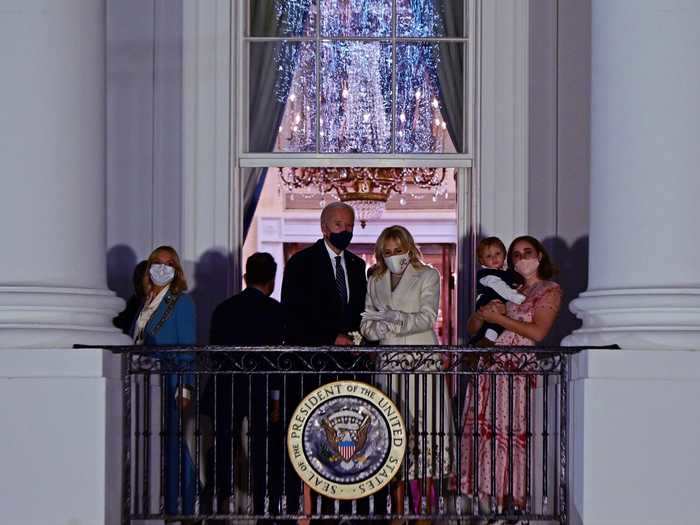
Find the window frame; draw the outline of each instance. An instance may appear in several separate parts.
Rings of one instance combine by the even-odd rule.
[[[233,120],[240,131],[237,135],[237,164],[241,167],[438,167],[471,168],[474,163],[475,139],[474,135],[476,54],[474,39],[476,32],[476,0],[464,0],[465,7],[462,14],[466,36],[456,37],[397,37],[396,0],[392,0],[392,33],[389,37],[359,36],[322,37],[320,30],[320,15],[314,35],[294,37],[272,36],[249,36],[246,31],[249,26],[250,2],[255,0],[233,3],[236,36],[233,40],[237,53],[235,81],[238,96]],[[392,43],[392,108],[391,153],[320,153],[320,89],[321,81],[319,56],[322,41],[359,41]],[[406,43],[436,43],[440,42],[457,42],[461,44],[465,59],[462,73],[465,101],[462,118],[462,137],[465,151],[460,153],[395,153],[396,89],[396,46]],[[317,55],[316,66],[317,98],[316,153],[300,152],[249,152],[249,96],[250,44],[257,42],[280,42],[315,42]],[[320,0],[316,5],[320,11]]]

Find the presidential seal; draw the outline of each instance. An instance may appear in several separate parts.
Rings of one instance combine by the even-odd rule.
[[[317,492],[335,499],[355,499],[367,496],[381,489],[396,475],[402,463],[406,445],[406,432],[403,420],[396,406],[383,392],[367,384],[355,381],[338,381],[323,385],[306,396],[297,407],[290,421],[287,434],[289,457],[295,470],[302,480]]]

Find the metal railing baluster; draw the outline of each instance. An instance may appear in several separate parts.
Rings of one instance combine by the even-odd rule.
[[[514,477],[515,469],[513,464],[514,458],[514,452],[513,448],[514,444],[513,436],[514,432],[514,379],[513,374],[509,373],[507,376],[508,398],[508,456],[508,513],[512,514],[514,510]]]
[[[543,400],[542,407],[543,411],[542,428],[542,510],[542,514],[546,514],[546,509],[549,503],[548,490],[549,481],[548,458],[548,439],[549,435],[548,426],[548,406],[549,376],[545,375],[543,379]]]
[[[183,463],[184,421],[183,413],[179,406],[178,399],[178,395],[183,395],[183,382],[182,373],[177,373],[177,386],[174,397],[177,425],[177,458],[176,462],[177,466],[177,514],[184,515],[183,486],[183,473],[184,467]]]
[[[131,510],[131,428],[132,424],[131,413],[132,406],[131,399],[131,383],[135,376],[131,374],[131,354],[124,354],[122,360],[122,366],[124,373],[122,384],[122,400],[123,420],[122,443],[122,525],[130,524]]]
[[[150,500],[151,496],[150,489],[150,467],[151,459],[150,454],[151,434],[151,380],[151,376],[149,371],[144,374],[144,393],[143,400],[144,404],[143,415],[143,477],[142,488],[143,492],[142,501],[143,506],[142,513],[147,516],[150,512]]]

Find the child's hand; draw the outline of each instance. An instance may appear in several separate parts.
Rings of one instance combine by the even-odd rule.
[[[505,305],[499,301],[495,300],[490,302],[486,305],[479,309],[479,313],[484,321],[492,323],[497,323],[505,315],[506,311]]]

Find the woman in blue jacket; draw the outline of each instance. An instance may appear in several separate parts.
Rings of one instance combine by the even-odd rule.
[[[154,250],[148,258],[144,281],[145,300],[132,330],[135,344],[150,346],[190,345],[195,344],[195,309],[191,298],[186,294],[187,284],[177,252],[170,246],[160,246]],[[192,418],[192,398],[194,375],[184,371],[182,374],[169,374],[160,376],[164,384],[163,394],[165,398],[165,465],[165,513],[170,514],[193,514],[196,476],[193,460],[194,454],[191,445],[185,437]],[[159,357],[164,364],[186,367],[195,357],[189,353],[163,353]],[[181,441],[177,438],[181,428],[183,433]],[[178,494],[182,498],[181,509],[178,503]]]

